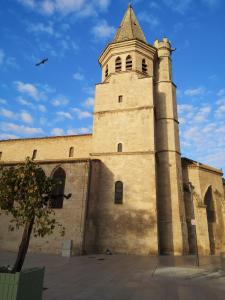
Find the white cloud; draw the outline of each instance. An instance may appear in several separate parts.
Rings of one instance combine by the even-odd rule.
[[[43,105],[39,105],[38,108],[39,111],[42,112],[46,112],[46,107]]]
[[[5,55],[5,54],[3,50],[4,49],[0,49],[0,65],[2,65],[4,61]]]
[[[43,133],[43,130],[40,128],[30,127],[22,125],[18,125],[13,123],[9,123],[5,122],[6,123],[1,123],[1,127],[3,131],[8,131],[16,133],[20,135],[30,135],[39,134]]]
[[[96,0],[94,1],[97,7],[103,10],[105,10],[109,7],[110,3],[110,0]]]
[[[56,136],[60,136],[65,134],[64,131],[64,129],[60,128],[53,128],[51,132],[51,134]]]
[[[213,7],[220,3],[220,0],[202,0],[203,3],[210,7]]]
[[[145,11],[138,14],[138,19],[141,21],[148,23],[151,27],[155,27],[159,25],[160,23],[157,17],[151,14],[147,13]]]
[[[16,64],[16,59],[13,57],[6,56],[6,55],[3,49],[0,49],[0,67],[4,67],[2,68],[7,69],[7,67],[11,67],[14,68],[19,69],[19,67],[17,63]]]
[[[217,79],[217,75],[215,74],[213,74],[208,77],[210,80],[216,80]]]
[[[66,133],[68,134],[66,135],[77,135],[78,133],[77,129],[68,129]]]
[[[21,93],[25,94],[31,97],[36,100],[39,100],[40,96],[40,94],[38,90],[35,86],[36,85],[34,85],[30,83],[24,83],[20,81],[15,81],[14,84],[16,85],[16,89]]]
[[[10,134],[0,133],[0,138],[1,140],[16,139],[18,138],[18,136]]]
[[[56,113],[60,118],[65,119],[73,119],[72,115],[68,112],[67,112],[60,111]]]
[[[36,4],[35,0],[17,0],[17,1],[25,6],[32,8],[34,8]]]
[[[214,123],[209,123],[206,125],[205,126],[202,130],[203,133],[210,133],[215,132],[216,128],[216,124]]]
[[[86,127],[80,127],[82,128],[72,129],[68,129],[66,132],[67,135],[73,135],[86,134],[91,132],[90,128]]]
[[[93,28],[92,31],[91,31],[95,38],[98,39],[107,39],[113,36],[115,32],[115,28],[112,26],[108,25],[107,21],[105,20],[101,20],[103,21],[99,21]]]
[[[0,99],[0,104],[7,104],[7,101],[5,99],[1,98]]]
[[[178,108],[178,110],[179,114],[193,111],[194,109],[194,107],[192,105],[188,104],[181,104],[177,106]]]
[[[38,87],[43,88],[41,89],[45,91],[43,92],[50,93],[54,93],[57,91],[55,90],[57,89],[53,88],[47,84],[37,84]]]
[[[91,132],[90,128],[84,127],[82,127],[77,130],[79,134],[86,134]]]
[[[78,119],[81,119],[88,118],[92,117],[92,114],[90,112],[81,110],[77,108],[73,108],[73,110],[77,115]]]
[[[171,8],[172,9],[178,12],[179,13],[183,14],[189,9],[192,2],[192,0],[163,0],[164,4]]]
[[[225,96],[225,89],[220,89],[217,94],[217,96],[221,97]]]
[[[197,87],[199,88],[192,89],[188,89],[184,91],[184,95],[189,96],[199,96],[204,94],[205,92],[205,88],[201,87]]]
[[[216,104],[219,105],[220,105],[224,104],[225,106],[225,97],[223,98],[222,98],[218,100],[217,100]]]
[[[65,130],[62,128],[53,128],[51,132],[51,134],[55,136],[70,135],[74,135],[85,134],[90,133],[90,128],[86,127],[83,127],[79,128],[73,128]]]
[[[69,99],[62,95],[57,96],[54,100],[53,98],[52,102],[53,106],[57,106],[55,107],[67,105],[69,103]]]
[[[206,156],[205,159],[207,162],[209,164],[217,167],[218,168],[222,168],[220,167],[224,165],[224,159],[225,147],[224,147],[220,149],[216,149],[216,151],[213,151]]]
[[[151,1],[149,4],[149,6],[150,8],[159,9],[160,7],[158,3],[154,1]]]
[[[209,114],[211,110],[212,109],[208,106],[204,107],[201,107],[197,113],[195,115],[193,119],[193,121],[200,122],[201,122],[205,121]]]
[[[89,107],[93,107],[94,103],[94,98],[93,97],[89,97],[85,100],[84,104],[85,106],[89,108]]]
[[[54,13],[55,9],[55,5],[53,1],[49,0],[44,0],[41,4],[41,8],[42,10],[45,14],[50,15]]]
[[[73,79],[81,81],[84,79],[84,75],[78,72],[77,72],[73,74]]]
[[[181,14],[184,14],[188,9],[192,8],[193,5],[195,1],[193,0],[163,0],[164,4],[166,5],[173,10]],[[216,6],[216,5],[220,3],[220,0],[201,0],[201,2],[210,8],[212,8]]]
[[[33,118],[32,117],[29,113],[25,112],[23,112],[20,114],[22,121],[24,121],[26,123],[32,123],[33,122]]]
[[[84,17],[92,15],[96,15],[96,10],[101,11],[107,10],[108,7],[110,3],[110,0],[42,0],[38,1],[30,0],[16,0],[25,6],[38,12],[42,14],[48,15],[52,15],[56,13],[59,14],[66,15],[70,13],[76,13],[78,17],[79,16]]]
[[[22,97],[18,97],[17,100],[21,105],[27,106],[33,108],[34,108],[33,102],[32,104],[31,102],[27,100]]]
[[[2,115],[2,116],[7,118],[11,118],[15,117],[15,113],[9,110],[3,108],[1,109],[0,110],[0,115]]]
[[[215,113],[215,116],[219,118],[222,118],[220,117],[224,118],[225,116],[225,104],[221,105],[217,108],[217,109]]]
[[[48,24],[40,23],[28,23],[27,30],[28,32],[39,33],[45,33],[50,35],[54,35],[55,33],[53,26],[53,23],[51,22],[46,23]]]
[[[85,2],[85,0],[56,0],[51,2],[53,3],[54,1],[55,6],[55,11],[62,12],[60,13],[66,14],[80,10],[83,6]]]
[[[224,153],[225,145],[225,124],[224,120],[225,110],[225,104],[211,105],[207,104],[203,105],[198,103],[194,105],[188,104],[183,104],[178,106],[179,113],[180,127],[181,147],[183,155],[203,163],[212,165],[219,168],[224,165],[224,154],[221,159],[221,153]]]
[[[84,88],[83,86],[83,90],[86,94],[90,95],[94,95],[95,91],[95,88],[92,86],[85,86]]]

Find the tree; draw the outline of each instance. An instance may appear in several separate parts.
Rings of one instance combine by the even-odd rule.
[[[28,158],[27,158],[23,164],[20,164],[14,167],[2,167],[0,170],[0,207],[7,215],[11,214],[12,218],[10,221],[9,230],[12,231],[21,227],[24,228],[21,242],[19,248],[17,258],[13,267],[12,272],[19,272],[22,268],[28,248],[32,231],[34,236],[35,237],[49,235],[53,233],[55,226],[59,228],[62,235],[64,235],[64,227],[54,219],[54,215],[55,213],[51,207],[52,193],[56,184],[51,178],[46,176],[42,168]]]

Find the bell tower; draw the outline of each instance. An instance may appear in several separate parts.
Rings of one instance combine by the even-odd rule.
[[[155,154],[155,128],[153,94],[153,67],[157,49],[148,44],[130,4],[112,42],[105,48],[100,57],[99,61],[102,71],[102,82],[96,85],[93,132],[93,150],[92,157],[100,159],[102,163],[98,204],[96,210],[96,216],[92,223],[96,225],[96,250],[103,251],[108,248],[115,252],[149,255],[158,255],[157,215],[156,202],[156,177]]]
[[[175,89],[170,76],[171,72],[170,55],[171,49],[168,41],[158,42],[153,46],[148,43],[130,4],[112,42],[106,46],[99,59],[102,72],[102,82],[96,85],[93,132],[93,151],[90,155],[94,158],[101,160],[101,174],[99,180],[99,192],[96,213],[92,217],[91,223],[95,224],[96,240],[95,250],[102,252],[108,248],[115,252],[150,255],[157,255],[161,251],[172,253],[182,253],[182,234],[180,216],[181,209],[180,205],[182,198],[178,127],[176,112]],[[172,238],[172,247],[169,243]]]

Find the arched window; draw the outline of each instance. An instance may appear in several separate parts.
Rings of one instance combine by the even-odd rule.
[[[142,61],[142,71],[143,73],[147,73],[147,66],[146,61],[144,58]]]
[[[122,67],[122,65],[121,58],[119,57],[117,57],[115,63],[115,71],[117,72],[121,71]]]
[[[35,149],[34,151],[33,149],[32,160],[36,159],[37,154],[37,150]]]
[[[105,72],[105,78],[108,77],[108,65],[106,65]]]
[[[74,155],[74,147],[70,147],[69,152],[69,157],[73,157]]]
[[[206,210],[208,227],[208,231],[210,247],[210,251],[211,255],[215,254],[215,235],[213,223],[215,223],[216,219],[215,214],[215,210],[214,206],[213,199],[212,187],[210,186],[207,191],[204,198],[204,203],[206,206]]]
[[[117,152],[122,152],[122,143],[118,143],[117,148]]]
[[[126,59],[126,70],[132,70],[132,58],[129,54]]]
[[[56,169],[52,177],[54,180],[56,184],[55,186],[52,194],[51,205],[52,208],[61,208],[63,207],[64,191],[65,186],[66,174],[64,170],[60,167]]]
[[[119,181],[116,181],[115,184],[115,198],[114,200],[115,204],[122,204],[123,202],[123,182]]]

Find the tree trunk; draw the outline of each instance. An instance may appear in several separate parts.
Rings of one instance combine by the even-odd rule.
[[[34,222],[34,217],[33,219],[26,223],[23,233],[22,239],[20,244],[18,253],[16,261],[13,268],[12,272],[20,272],[22,268],[28,248],[33,226]]]

